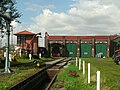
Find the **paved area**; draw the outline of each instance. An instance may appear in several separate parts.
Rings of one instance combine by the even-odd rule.
[[[47,65],[53,64],[59,61],[63,60],[63,58],[60,59],[48,62],[46,62],[46,66]]]

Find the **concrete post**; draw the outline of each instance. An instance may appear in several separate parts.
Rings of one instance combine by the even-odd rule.
[[[32,59],[32,55],[30,53],[29,55],[29,59],[31,60]]]
[[[76,56],[76,66],[78,66],[78,58]]]
[[[41,58],[41,53],[39,53],[39,58]]]
[[[21,56],[21,50],[20,48],[19,52],[20,58]]]
[[[85,75],[85,61],[83,61],[83,75]]]
[[[90,83],[90,63],[88,63],[88,83]]]
[[[79,59],[79,70],[81,70],[81,59]]]
[[[100,71],[97,71],[97,90],[100,90]]]

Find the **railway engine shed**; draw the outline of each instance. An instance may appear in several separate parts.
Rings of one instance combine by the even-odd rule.
[[[49,35],[46,31],[45,36],[45,46],[49,53],[49,56],[53,56],[72,57],[95,57],[99,54],[101,54],[103,58],[104,57],[111,57],[113,53],[114,52],[112,48],[113,48],[111,44],[111,40],[116,37],[116,35],[104,36],[61,36]]]

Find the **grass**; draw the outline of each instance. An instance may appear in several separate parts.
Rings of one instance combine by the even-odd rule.
[[[101,87],[100,85],[101,90],[119,90],[120,88],[120,65],[116,65],[111,58],[104,58],[106,59],[100,58],[102,59],[98,58],[82,58],[82,60],[85,60],[86,64],[86,74],[84,75],[82,74],[82,70],[80,71],[79,72],[78,67],[75,66],[75,61],[71,63],[71,65],[67,68],[65,68],[61,69],[61,70],[58,76],[56,81],[53,86],[52,90],[96,90],[96,74],[97,70],[100,70],[101,74]],[[90,63],[91,65],[91,82],[89,85],[87,82],[87,63]],[[71,75],[68,75],[69,70],[72,70],[77,72],[77,76],[75,77]]]
[[[1,76],[0,77],[1,77],[0,82],[0,90],[6,90],[10,87],[14,85],[27,78],[37,72],[39,70],[33,69],[24,70],[26,69],[22,70],[20,70],[12,74]]]
[[[7,89],[14,85],[20,82],[21,81],[22,81],[27,78],[39,71],[40,71],[40,68],[34,67],[36,66],[32,63],[29,62],[33,62],[33,60],[23,59],[18,59],[17,62],[14,62],[10,63],[16,65],[11,67],[11,69],[15,72],[13,73],[8,74],[0,73],[0,90],[9,90]]]
[[[11,69],[16,73],[6,74],[0,73],[0,90],[7,90],[12,86],[20,82],[21,81],[22,81],[27,78],[31,76],[37,72],[40,71],[40,68],[37,67],[36,64],[33,64],[34,59],[31,60],[22,58],[17,58],[17,61],[11,62]],[[41,58],[40,61],[46,61],[55,60],[55,58]],[[0,69],[1,70],[3,70],[4,63],[0,63],[1,68]]]

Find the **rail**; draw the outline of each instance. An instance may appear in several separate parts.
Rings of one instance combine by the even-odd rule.
[[[9,90],[49,90],[56,77],[58,72],[60,68],[64,66],[68,61],[72,59],[73,58],[64,58],[60,59],[55,61],[57,62],[54,62],[50,65],[38,72],[32,76],[23,81],[22,81],[16,85],[10,88]],[[64,63],[62,62],[67,62],[65,63],[60,65],[60,63]],[[53,71],[49,70],[53,68]],[[58,65],[59,63],[59,67],[57,66],[56,65]],[[55,68],[54,69],[55,66],[57,67]]]

